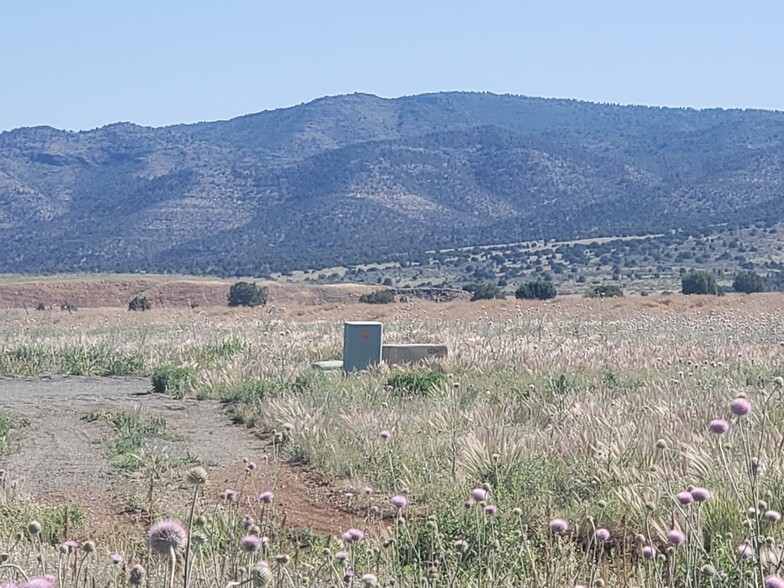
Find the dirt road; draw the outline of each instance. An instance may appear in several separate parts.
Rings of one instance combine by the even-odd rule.
[[[35,379],[0,378],[0,408],[26,424],[9,454],[0,457],[0,467],[8,472],[9,477],[18,481],[22,494],[41,501],[70,502],[89,508],[110,502],[110,510],[121,514],[127,494],[127,481],[112,472],[107,456],[106,445],[112,435],[111,426],[104,422],[89,422],[82,417],[93,411],[140,411],[142,415],[164,417],[171,440],[158,442],[170,455],[193,457],[211,473],[211,481],[207,493],[214,498],[225,487],[235,488],[244,475],[243,457],[260,465],[249,487],[274,490],[279,501],[278,505],[290,525],[325,532],[338,532],[352,522],[352,518],[334,505],[336,492],[308,471],[274,462],[266,452],[265,445],[247,429],[230,424],[220,404],[214,401],[176,400],[163,395],[149,393],[150,380],[138,378],[98,378],[56,377]]]

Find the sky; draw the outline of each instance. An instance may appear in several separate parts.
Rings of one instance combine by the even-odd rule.
[[[45,125],[83,131],[122,120],[148,126],[226,119],[253,112],[297,105],[323,96],[364,92],[389,97],[450,90],[480,91],[617,103],[667,106],[784,109],[784,0],[519,0],[515,1],[411,0],[7,0],[0,11],[0,131],[25,126]]]

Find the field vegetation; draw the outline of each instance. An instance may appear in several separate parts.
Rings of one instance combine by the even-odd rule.
[[[128,584],[158,586],[457,586],[777,587],[783,584],[784,531],[780,520],[784,496],[784,300],[771,294],[746,296],[613,298],[423,303],[323,308],[317,316],[271,315],[260,308],[206,313],[156,309],[122,315],[122,324],[88,311],[61,323],[8,310],[3,323],[0,371],[6,375],[141,375],[169,380],[185,373],[176,389],[154,387],[174,398],[220,399],[226,406],[226,426],[250,428],[264,444],[267,465],[285,461],[319,473],[342,491],[335,501],[355,518],[339,537],[287,527],[285,513],[276,508],[285,487],[257,488],[250,463],[221,494],[208,491],[209,468],[183,463],[179,470],[191,496],[188,506],[170,503],[159,493],[144,522],[90,536],[76,523],[66,536],[57,517],[44,518],[46,504],[24,502],[16,493],[13,472],[3,472],[0,494],[1,581],[25,584],[27,578],[51,574],[32,587]],[[387,342],[446,343],[450,358],[413,367],[380,366],[355,375],[311,370],[311,361],[341,357],[342,320],[360,316],[383,320]],[[117,413],[87,416],[113,425],[114,440],[109,448],[119,467],[144,435],[165,435],[165,423]]]
[[[466,284],[491,281],[511,296],[517,287],[533,281],[552,281],[560,294],[592,295],[595,288],[614,285],[628,292],[680,291],[682,278],[693,269],[712,272],[725,289],[745,292],[778,291],[784,289],[783,258],[779,224],[752,227],[698,232],[675,231],[667,233],[569,241],[535,240],[503,244],[444,249],[411,254],[406,261],[338,267],[274,274],[277,280],[326,284],[346,281],[400,287],[418,286],[457,287]]]

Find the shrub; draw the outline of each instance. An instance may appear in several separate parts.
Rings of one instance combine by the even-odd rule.
[[[151,304],[146,297],[142,296],[136,296],[129,302],[129,311],[142,311],[149,310],[152,308]]]
[[[393,303],[395,299],[394,291],[390,290],[381,290],[361,295],[359,299],[359,303],[374,304],[386,304]]]
[[[267,296],[268,292],[266,287],[260,287],[255,282],[251,283],[240,281],[231,286],[228,296],[228,306],[245,306],[252,307],[265,305],[267,301]]]
[[[440,372],[423,372],[412,370],[399,372],[393,375],[388,378],[387,383],[396,393],[409,394],[416,394],[423,395],[430,391],[433,387],[441,383],[445,380],[445,375]]]
[[[589,292],[589,297],[595,298],[623,297],[624,295],[623,289],[619,286],[610,284],[604,284],[595,287]]]
[[[265,379],[258,378],[240,382],[228,387],[222,391],[220,398],[221,402],[228,403],[243,403],[248,404],[259,403],[266,398],[277,396],[280,390],[280,386],[272,381]]]
[[[762,292],[766,290],[766,283],[764,278],[754,271],[741,271],[735,277],[732,286],[735,291],[749,294],[756,292]]]
[[[687,295],[694,294],[707,295],[705,294],[718,295],[723,295],[724,291],[718,284],[714,275],[706,271],[691,270],[682,277],[682,293]]]
[[[497,285],[492,283],[484,283],[482,284],[470,284],[463,287],[463,290],[471,293],[472,295],[471,301],[483,300],[487,300],[496,298],[501,299],[504,297],[503,293]]]
[[[553,283],[549,281],[539,280],[535,281],[529,282],[520,285],[514,294],[517,299],[533,299],[542,300],[551,299],[556,296],[556,289]]]
[[[165,394],[170,394],[176,397],[183,397],[188,391],[194,387],[196,379],[196,373],[192,368],[167,365],[157,367],[153,370],[152,379],[153,392]]]

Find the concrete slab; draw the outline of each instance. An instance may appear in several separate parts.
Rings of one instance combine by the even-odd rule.
[[[446,345],[430,344],[384,344],[382,347],[382,359],[388,364],[393,364],[416,363],[428,359],[446,359],[448,352]]]
[[[311,364],[313,368],[322,371],[343,370],[343,362],[340,360],[326,360],[324,361],[318,361]]]

